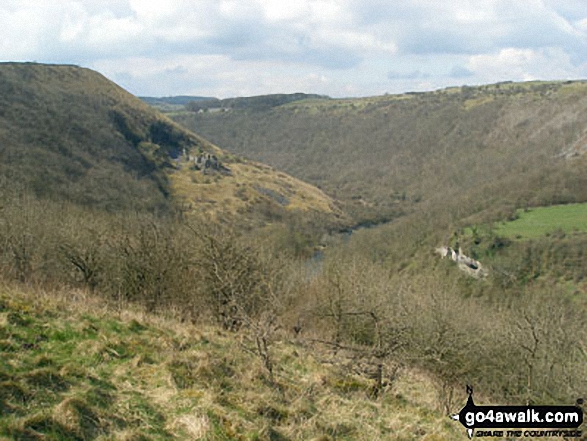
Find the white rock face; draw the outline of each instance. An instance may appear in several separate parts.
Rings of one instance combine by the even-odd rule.
[[[587,153],[587,134],[584,134],[575,142],[571,145],[563,149],[563,151],[559,154],[555,157],[561,157],[568,160],[578,158]]]
[[[451,247],[442,246],[435,249],[436,253],[440,254],[441,258],[448,257],[457,264],[459,269],[465,272],[475,278],[483,278],[487,277],[488,273],[482,266],[480,262],[465,255],[460,247],[458,252],[452,249]]]

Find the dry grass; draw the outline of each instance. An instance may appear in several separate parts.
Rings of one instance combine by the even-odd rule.
[[[231,163],[227,164],[231,171],[231,174],[217,173],[204,174],[200,171],[193,170],[187,163],[181,162],[177,170],[170,173],[172,187],[175,197],[190,205],[195,212],[202,212],[213,215],[233,215],[255,210],[256,205],[263,202],[271,204],[276,210],[308,212],[312,211],[338,218],[344,216],[333,199],[317,188],[283,173],[279,172],[268,166],[253,162]]]
[[[19,289],[4,285],[1,289],[0,333],[14,344],[25,344],[41,332],[46,338],[32,346],[3,354],[0,373],[11,378],[12,392],[3,402],[14,410],[0,415],[0,434],[15,439],[96,439],[277,440],[337,439],[354,440],[465,439],[459,427],[435,409],[427,394],[432,386],[425,376],[405,372],[393,387],[377,400],[369,398],[370,380],[345,373],[335,366],[321,363],[324,354],[309,347],[289,342],[285,338],[275,343],[273,349],[277,367],[275,385],[270,383],[261,362],[250,350],[252,343],[246,334],[236,335],[211,327],[182,324],[171,317],[148,315],[134,308],[116,309],[81,291],[48,292]],[[20,323],[11,314],[19,314]],[[10,390],[4,381],[2,390]]]

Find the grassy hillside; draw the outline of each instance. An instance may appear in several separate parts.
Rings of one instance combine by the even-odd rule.
[[[491,278],[493,284],[501,289],[505,286],[521,286],[525,289],[534,289],[534,285],[549,284],[562,286],[566,296],[576,302],[587,298],[587,286],[585,282],[587,266],[587,256],[583,251],[587,245],[587,204],[568,204],[524,209],[519,209],[510,220],[491,224],[477,224],[462,231],[459,245],[465,247],[474,258],[482,260],[493,274]]]
[[[516,219],[499,225],[495,229],[496,234],[510,239],[535,238],[558,232],[569,234],[575,232],[587,232],[587,204],[571,204],[546,207],[539,207],[528,210],[519,210],[516,214]]]
[[[326,218],[335,219],[341,215],[333,200],[318,190],[266,167],[226,154],[218,148],[179,126],[140,100],[97,73],[90,70],[72,66],[44,65],[29,63],[1,63],[0,68],[0,170],[0,184],[11,191],[18,187],[39,197],[70,202],[110,210],[136,210],[167,211],[173,206],[201,211],[225,218],[240,212],[242,219],[258,218],[260,222],[272,221],[292,211],[323,213]],[[187,166],[187,156],[209,155],[215,155],[226,173],[196,170]]]
[[[181,113],[173,116],[175,120],[205,136],[220,146],[253,159],[263,161],[322,188],[330,195],[344,200],[358,211],[393,213],[409,210],[422,202],[433,201],[452,206],[460,218],[475,212],[509,210],[511,205],[536,205],[587,200],[587,186],[581,167],[574,171],[571,158],[581,161],[587,127],[587,82],[534,82],[498,84],[488,86],[455,88],[426,93],[413,93],[347,100],[317,99],[297,101],[266,110],[236,109],[220,113]]]
[[[214,327],[186,325],[171,318],[151,316],[132,309],[119,312],[81,291],[43,293],[16,289],[3,285],[0,290],[0,437],[15,440],[238,440],[422,440],[467,439],[462,428],[436,409],[428,377],[405,371],[391,389],[378,398],[370,396],[371,380],[346,372],[326,361],[327,353],[281,338],[273,344],[276,379],[271,380],[255,351],[254,341],[246,334],[238,337]]]
[[[213,214],[218,218],[230,218],[244,224],[256,214],[259,219],[266,221],[281,221],[297,213],[299,218],[309,220],[314,215],[320,217],[326,225],[333,225],[345,221],[345,215],[334,200],[317,188],[265,165],[251,161],[238,160],[230,165],[230,173],[226,175],[217,173],[210,175],[195,170],[186,162],[179,162],[176,169],[170,174],[171,186],[175,199],[190,211]]]

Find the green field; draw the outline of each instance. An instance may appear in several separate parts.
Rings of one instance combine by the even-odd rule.
[[[571,233],[575,231],[587,231],[587,204],[582,204],[572,204],[533,208],[527,211],[523,210],[517,210],[518,219],[496,226],[495,232],[501,236],[511,238],[522,238],[527,239],[540,237],[560,229],[566,233]]]

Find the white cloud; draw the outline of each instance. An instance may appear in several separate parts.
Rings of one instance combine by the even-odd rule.
[[[144,0],[3,0],[0,6],[0,57],[5,60],[29,60],[76,63],[102,69],[124,82],[135,93],[167,89],[168,93],[205,92],[221,95],[234,91],[257,93],[306,86],[308,92],[339,94],[372,94],[392,90],[442,86],[466,80],[473,83],[541,77],[556,78],[574,78],[585,74],[587,55],[587,11],[582,0],[447,0],[443,1],[423,0]]]
[[[296,20],[305,17],[309,12],[309,6],[307,1],[284,2],[281,0],[260,0],[259,3],[263,10],[263,14],[266,19],[271,22]]]
[[[397,49],[396,45],[392,42],[386,42],[379,39],[374,35],[367,33],[356,32],[337,29],[335,30],[320,30],[314,35],[313,39],[318,47],[323,46],[360,51],[378,51],[391,53],[395,53]]]
[[[558,79],[575,78],[586,72],[579,67],[574,66],[570,60],[570,56],[560,49],[527,49],[505,48],[494,54],[475,55],[469,58],[468,69],[475,74],[478,79],[487,81],[512,80]]]
[[[576,25],[579,30],[584,33],[587,33],[587,18],[586,18],[576,22]]]
[[[120,82],[124,86],[134,89],[141,95],[149,95],[158,78],[164,77],[167,81],[157,83],[156,95],[171,95],[179,83],[184,85],[183,93],[218,97],[243,96],[259,94],[259,86],[266,93],[289,93],[312,90],[319,90],[329,86],[331,82],[326,75],[315,72],[302,66],[292,70],[289,64],[264,61],[241,61],[237,63],[225,56],[217,55],[206,55],[202,56],[184,56],[155,61],[149,58],[130,58],[122,64],[117,60],[102,60],[93,66],[110,78]],[[196,83],[191,82],[193,78],[199,79]]]

